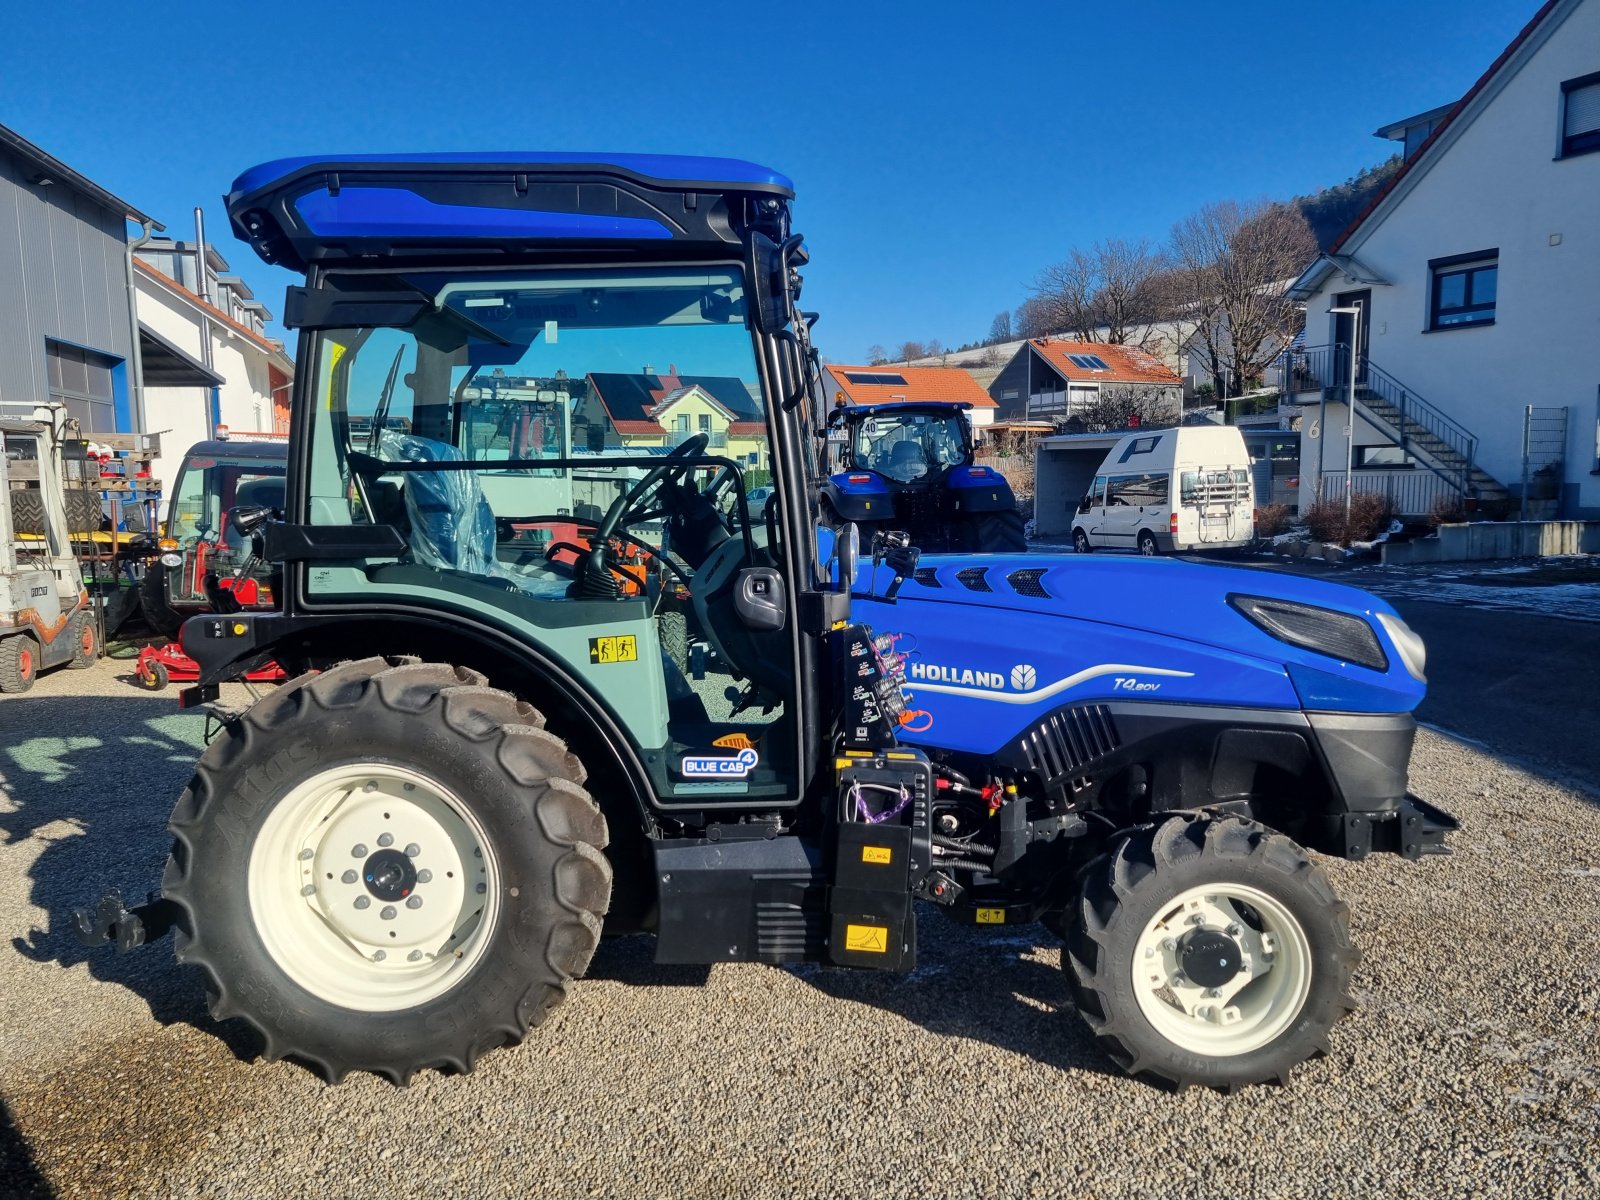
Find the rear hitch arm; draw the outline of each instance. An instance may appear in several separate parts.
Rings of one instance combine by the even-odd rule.
[[[92,907],[80,907],[73,911],[74,930],[80,945],[91,949],[114,942],[120,953],[161,938],[174,927],[179,906],[157,893],[150,893],[145,903],[128,909],[119,890],[113,889],[107,893]]]

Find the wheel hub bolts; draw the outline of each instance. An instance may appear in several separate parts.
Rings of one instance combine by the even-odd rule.
[[[377,844],[381,847],[389,847],[393,845],[394,841],[393,835],[386,832],[378,837]]]
[[[354,903],[354,907],[359,910],[363,910],[370,907],[371,901],[368,896],[363,895],[356,897]]]
[[[345,884],[353,884],[358,882],[359,876],[355,870],[351,869],[344,871],[340,880]]]

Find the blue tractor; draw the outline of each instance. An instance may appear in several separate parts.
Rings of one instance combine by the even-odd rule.
[[[271,1057],[293,1056],[331,1081],[364,1070],[401,1082],[427,1067],[469,1070],[480,1053],[521,1040],[565,998],[604,934],[650,934],[659,963],[798,962],[907,973],[930,913],[993,930],[1039,920],[1067,943],[1062,959],[1082,1013],[1114,1063],[1164,1082],[1228,1087],[1286,1078],[1352,1006],[1353,945],[1347,912],[1307,848],[1346,859],[1440,853],[1453,820],[1407,792],[1414,708],[1424,693],[1424,646],[1388,605],[1362,592],[1317,581],[1172,561],[920,553],[902,530],[880,531],[864,556],[855,525],[822,526],[815,426],[821,371],[798,300],[807,252],[789,224],[792,184],[776,171],[733,160],[523,153],[293,158],[246,171],[226,198],[235,232],[267,261],[302,273],[284,308],[300,339],[284,505],[234,510],[229,520],[274,566],[278,611],[198,615],[180,633],[202,676],[180,702],[211,705],[223,722],[168,821],[175,844],[158,894],[130,911],[114,893],[76,915],[81,939],[131,947],[175,929],[178,957],[202,973],[215,1015],[249,1023]],[[481,438],[483,378],[559,382],[572,439]],[[748,458],[698,421],[719,408],[761,431],[775,490],[757,519],[748,505]],[[221,683],[273,658],[294,678],[244,709],[216,709]],[[674,370],[619,378],[622,365],[665,361]]]
[[[822,517],[834,526],[853,521],[864,538],[886,530],[904,531],[921,551],[1020,552],[1025,550],[1024,524],[1007,478],[991,466],[976,463],[967,403],[926,401],[837,406],[828,414],[827,437],[831,460],[822,487]]]

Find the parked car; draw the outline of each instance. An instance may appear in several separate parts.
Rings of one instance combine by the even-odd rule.
[[[1131,549],[1144,554],[1244,546],[1254,538],[1254,508],[1250,458],[1238,428],[1181,428],[1133,433],[1121,439],[1105,457],[1079,504],[1073,522],[1073,544],[1080,554],[1099,548]]]
[[[768,485],[753,489],[748,493],[746,498],[750,516],[752,520],[764,520],[767,503],[774,497],[775,490],[772,486]]]

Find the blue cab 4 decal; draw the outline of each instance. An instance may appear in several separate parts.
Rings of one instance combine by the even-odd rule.
[[[680,765],[680,772],[685,778],[698,779],[742,779],[748,776],[759,761],[759,754],[754,748],[745,748],[732,755],[703,754],[683,756]]]

